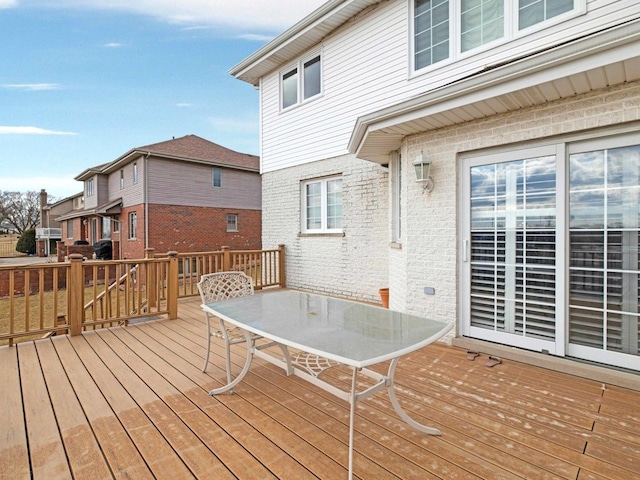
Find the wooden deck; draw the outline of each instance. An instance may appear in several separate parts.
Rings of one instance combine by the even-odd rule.
[[[211,397],[206,393],[224,378],[222,357],[214,355],[207,375],[200,371],[204,353],[204,321],[196,299],[180,301],[178,320],[151,320],[134,325],[90,332],[76,337],[61,336],[0,349],[0,478],[11,479],[190,478],[213,479],[346,479],[349,405],[329,394],[258,359],[235,393]],[[488,368],[486,354],[469,361],[464,350],[434,344],[405,358],[399,365],[396,376],[400,402],[418,420],[441,429],[444,435],[435,438],[415,431],[397,417],[384,391],[359,404],[356,417],[354,473],[360,479],[486,478],[640,479],[640,393],[509,361]],[[339,383],[349,377],[338,370],[333,381]]]

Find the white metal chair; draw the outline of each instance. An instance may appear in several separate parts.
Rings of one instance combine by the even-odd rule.
[[[229,271],[202,275],[197,285],[203,304],[250,295],[254,295],[253,281],[251,277],[242,272]],[[235,327],[227,327],[221,319],[217,328],[212,325],[210,314],[205,311],[207,333],[206,346],[206,354],[202,371],[206,372],[209,360],[211,337],[221,338],[225,343],[225,358],[228,383],[231,383],[231,368],[230,345],[246,342],[247,338],[242,329]],[[255,335],[250,336],[251,342],[262,337]],[[247,347],[249,356],[251,349],[252,345]]]

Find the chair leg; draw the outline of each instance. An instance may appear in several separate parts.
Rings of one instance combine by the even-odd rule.
[[[211,336],[210,323],[208,313],[206,316],[207,335],[206,336],[206,353],[204,363],[202,370],[203,373],[206,372],[209,360],[210,348]]]

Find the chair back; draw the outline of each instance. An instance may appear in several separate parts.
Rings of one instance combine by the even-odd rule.
[[[201,298],[203,304],[234,298],[255,294],[254,293],[253,279],[249,276],[242,272],[228,271],[230,272],[221,272],[202,275],[200,280],[197,285]]]

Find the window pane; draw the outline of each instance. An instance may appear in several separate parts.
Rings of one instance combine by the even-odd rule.
[[[519,28],[523,29],[542,22],[566,12],[571,11],[574,7],[574,0],[519,0]]]
[[[298,81],[297,68],[283,75],[282,82],[283,108],[286,108],[297,103],[298,101],[298,95],[297,91],[298,85]]]
[[[570,202],[569,206],[570,222],[570,302],[569,339],[570,343],[619,352],[637,355],[639,350],[637,329],[640,318],[638,304],[640,288],[640,185],[638,172],[640,145],[575,154],[570,156]]]
[[[343,207],[342,202],[342,179],[335,180],[327,181],[327,229],[335,229],[342,228]]]
[[[306,185],[306,228],[312,230],[322,228],[321,207],[322,198],[321,183],[318,182]]]
[[[504,0],[462,0],[461,23],[461,30],[462,52],[475,48],[504,36]]]
[[[318,56],[304,64],[304,100],[319,94],[321,91],[321,67],[320,56]]]
[[[426,1],[420,0],[416,0],[414,14],[414,46],[415,56],[414,61],[416,70],[430,65],[448,58],[449,56],[449,0],[444,0]]]
[[[111,234],[111,219],[103,216],[102,221],[102,239],[106,239],[110,238]]]
[[[213,186],[216,187],[221,187],[221,169],[217,168],[213,168]]]

